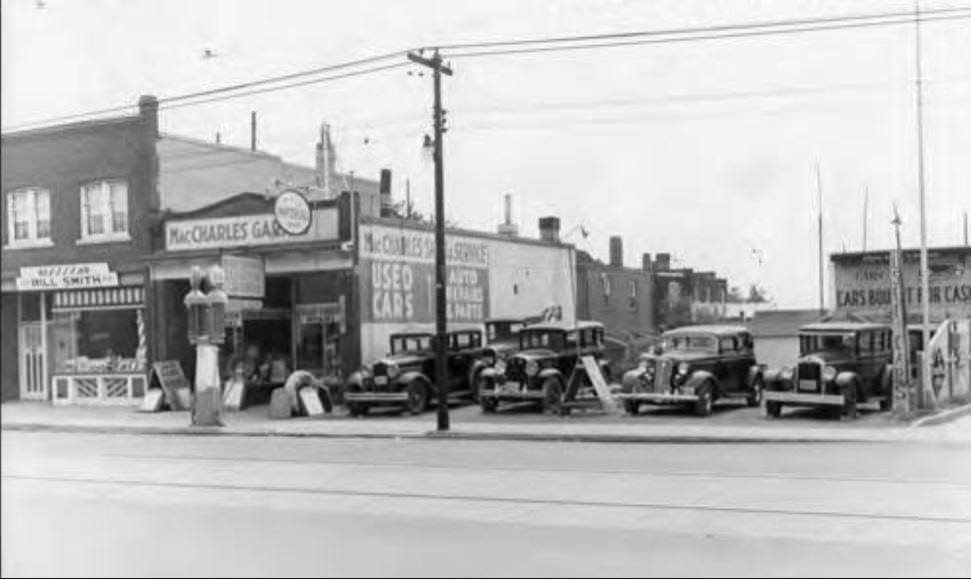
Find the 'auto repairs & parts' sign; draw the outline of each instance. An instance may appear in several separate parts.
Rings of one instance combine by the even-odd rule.
[[[888,252],[870,252],[865,254],[853,254],[833,255],[836,306],[838,310],[856,313],[864,316],[889,319],[891,306],[891,284]],[[929,250],[929,301],[932,320],[939,321],[948,318],[971,318],[971,248],[943,248]],[[921,295],[919,252],[907,249],[903,254],[902,272],[903,276],[902,292],[908,313],[920,313]]]
[[[361,286],[363,295],[362,314],[365,322],[395,322],[428,323],[435,321],[435,250],[434,235],[431,231],[364,224],[360,230]],[[480,322],[488,317],[489,295],[489,248],[484,241],[464,236],[446,235],[447,295],[447,317],[449,322]]]

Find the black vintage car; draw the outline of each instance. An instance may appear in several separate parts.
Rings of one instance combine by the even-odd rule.
[[[842,415],[852,418],[856,416],[858,403],[877,402],[882,410],[889,409],[892,402],[892,333],[890,325],[850,322],[827,322],[807,325],[801,328],[799,333],[800,355],[794,366],[789,366],[766,373],[765,407],[768,417],[779,417],[783,406],[830,406]]]
[[[749,329],[739,326],[700,325],[684,327],[665,332],[657,349],[640,355],[637,367],[624,374],[620,392],[615,395],[629,414],[637,414],[643,403],[684,405],[693,407],[695,415],[710,416],[715,401],[724,398],[743,398],[749,406],[759,406],[761,399],[763,380],[763,368],[757,364],[754,352],[754,341]]]
[[[423,412],[436,400],[435,375],[434,334],[429,332],[393,333],[390,338],[390,351],[387,356],[352,374],[345,385],[344,400],[350,414],[356,416],[366,414],[373,406],[399,406],[413,414]],[[483,360],[482,331],[477,329],[448,331],[447,336],[447,366],[450,397],[472,396],[478,373],[486,366]]]
[[[609,380],[610,375],[609,368],[603,358],[604,332],[603,324],[587,321],[574,325],[559,323],[542,323],[524,327],[519,333],[519,351],[504,360],[498,360],[494,366],[484,369],[479,375],[479,399],[483,412],[493,413],[501,402],[535,402],[540,409],[558,414],[564,412],[563,399],[570,378],[580,363],[580,356],[591,355],[597,360],[605,379]]]

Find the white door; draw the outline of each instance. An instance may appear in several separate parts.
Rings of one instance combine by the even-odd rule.
[[[47,400],[47,373],[44,348],[43,322],[21,322],[19,329],[19,350],[20,398],[26,400]]]

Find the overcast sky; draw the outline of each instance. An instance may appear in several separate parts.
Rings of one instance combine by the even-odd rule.
[[[512,193],[523,234],[535,235],[538,216],[559,215],[565,234],[582,222],[591,234],[584,240],[576,230],[566,240],[605,259],[609,235],[623,235],[627,265],[638,266],[642,252],[672,252],[676,265],[717,271],[737,286],[759,281],[784,308],[816,304],[815,163],[821,166],[826,251],[861,249],[864,188],[870,191],[870,248],[891,246],[891,204],[899,203],[905,245],[918,243],[913,26],[894,26],[573,52],[453,60],[455,76],[445,80],[447,214],[463,226],[493,230],[501,217],[501,194]],[[319,1],[117,0],[4,0],[2,4],[2,123],[5,128],[37,119],[135,102],[140,94],[167,96],[418,46],[470,41],[597,33],[906,10],[914,8],[911,0],[692,0]],[[420,210],[432,208],[432,166],[421,154],[421,136],[430,130],[431,80],[406,73],[416,67],[202,106],[161,111],[162,130],[209,139],[219,130],[227,143],[249,146],[249,111],[259,111],[259,148],[310,165],[320,122],[331,122],[338,147],[339,168],[374,177],[381,166],[394,168],[396,193],[402,195],[407,177]],[[962,244],[962,213],[971,210],[971,19],[924,24],[925,124],[929,242],[933,245]],[[922,1],[924,8],[969,5],[960,1]],[[201,58],[207,48],[218,56]]]

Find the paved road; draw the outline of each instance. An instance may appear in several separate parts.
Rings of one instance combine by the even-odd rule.
[[[971,570],[971,450],[958,446],[865,444],[653,445],[447,441],[92,435],[4,432],[2,436],[2,575],[220,576],[608,576],[615,575],[824,576],[959,575]]]

